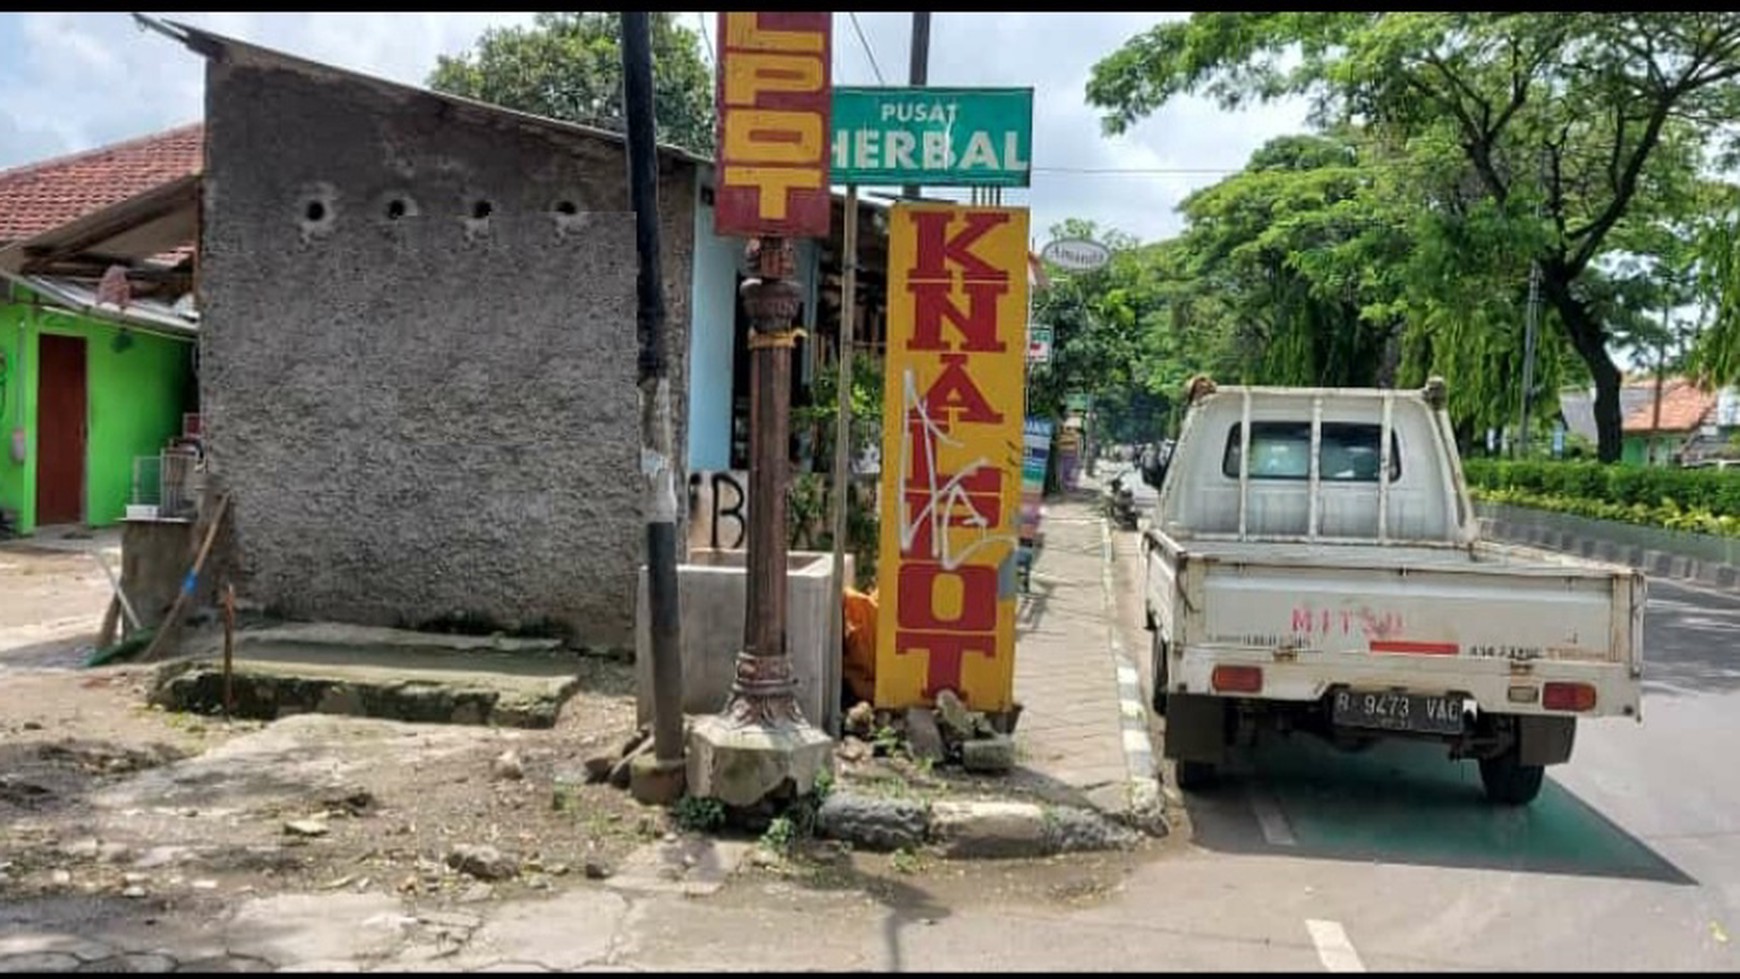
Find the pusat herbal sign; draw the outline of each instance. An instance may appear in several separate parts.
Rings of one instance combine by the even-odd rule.
[[[840,88],[833,89],[830,164],[833,183],[877,186],[915,183],[933,186],[1028,186],[1031,177],[1032,89],[896,88]]]
[[[1102,267],[1109,261],[1110,251],[1105,245],[1086,239],[1065,239],[1051,242],[1042,250],[1041,257],[1044,261],[1069,271],[1091,271]]]

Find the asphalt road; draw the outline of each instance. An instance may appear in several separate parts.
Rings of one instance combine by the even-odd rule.
[[[1135,869],[1121,895],[1095,913],[1136,922],[1156,968],[1187,967],[1216,943],[1235,951],[1208,968],[1571,970],[1736,970],[1740,964],[1740,733],[1740,596],[1652,580],[1646,624],[1646,690],[1641,722],[1616,718],[1582,723],[1572,761],[1549,769],[1548,784],[1532,807],[1505,810],[1485,803],[1475,762],[1449,762],[1441,748],[1422,744],[1383,744],[1360,754],[1342,754],[1304,737],[1258,749],[1245,768],[1211,792],[1184,796],[1193,831],[1189,852]],[[1146,671],[1146,634],[1141,631],[1134,535],[1119,535],[1121,608],[1126,641]]]

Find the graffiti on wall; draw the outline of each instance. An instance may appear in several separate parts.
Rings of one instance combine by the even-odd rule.
[[[691,471],[688,482],[688,544],[691,549],[703,548],[733,550],[747,548],[748,514],[748,472],[743,470]]]

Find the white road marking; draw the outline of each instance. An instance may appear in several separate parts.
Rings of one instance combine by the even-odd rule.
[[[1261,828],[1265,840],[1272,846],[1295,846],[1297,842],[1288,822],[1277,801],[1265,790],[1253,786],[1247,788],[1248,800]]]
[[[1321,962],[1328,971],[1362,973],[1366,970],[1357,952],[1351,944],[1341,924],[1328,920],[1307,919],[1306,923]]]

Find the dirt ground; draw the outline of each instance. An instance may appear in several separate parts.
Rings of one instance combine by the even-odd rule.
[[[0,675],[10,668],[69,667],[82,663],[82,652],[94,645],[112,590],[100,566],[86,550],[96,550],[118,576],[120,569],[119,537],[111,533],[87,539],[50,541],[57,547],[73,547],[79,550],[52,550],[13,542],[0,547]]]
[[[632,667],[602,659],[582,659],[582,691],[569,701],[552,730],[514,730],[305,715],[266,724],[166,712],[145,705],[153,668],[140,666],[77,669],[95,638],[110,591],[102,571],[87,554],[0,549],[0,900],[49,895],[121,895],[172,904],[231,895],[319,889],[388,892],[438,901],[474,901],[557,887],[564,878],[605,874],[633,848],[668,831],[665,812],[640,806],[609,785],[582,786],[561,811],[553,805],[555,777],[594,755],[618,751],[634,732]],[[448,856],[461,846],[487,846],[519,864],[516,876],[487,881],[447,866]]]

